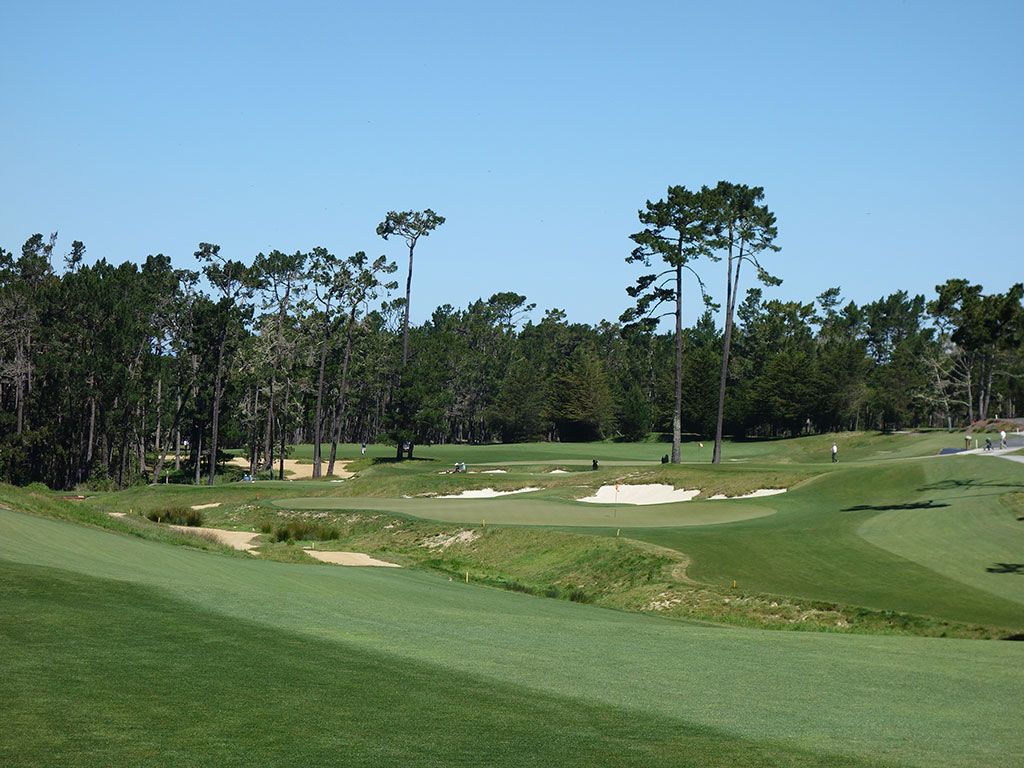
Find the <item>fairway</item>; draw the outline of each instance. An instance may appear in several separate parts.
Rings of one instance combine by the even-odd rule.
[[[752,742],[778,756],[781,764],[837,764],[841,756],[911,765],[1010,765],[1023,755],[1019,719],[1011,714],[1024,679],[1021,644],[751,631],[705,628],[452,583],[424,573],[376,569],[360,570],[231,559],[123,537],[0,510],[0,560],[37,566],[159,591],[175,604],[238,621],[253,621],[269,632],[289,632],[363,653],[382,654],[400,669],[408,662],[498,683],[543,696],[566,697],[582,706],[616,708],[647,730],[666,721]],[[25,646],[7,643],[3,657],[29,670]],[[651,764],[688,764],[670,745],[663,754],[648,755]],[[5,702],[16,701],[23,676],[4,675]],[[4,626],[24,625],[29,614],[5,617]],[[415,719],[392,725],[400,732],[417,724]],[[356,717],[363,702],[350,702]]]

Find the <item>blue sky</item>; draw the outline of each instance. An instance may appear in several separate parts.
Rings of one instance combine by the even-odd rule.
[[[59,230],[62,254],[74,238],[86,242],[89,259],[136,260],[160,251],[186,267],[199,241],[219,242],[225,255],[243,259],[273,248],[290,251],[324,245],[342,256],[358,250],[402,256],[398,243],[381,241],[373,230],[388,210],[433,208],[449,221],[418,247],[411,315],[420,322],[441,302],[459,306],[497,291],[516,290],[543,308],[557,306],[582,323],[616,318],[629,303],[624,288],[639,272],[625,262],[639,207],[674,183],[695,187],[721,179],[761,186],[778,217],[782,252],[770,258],[784,284],[771,295],[808,300],[833,284],[861,303],[899,289],[928,293],[948,277],[965,277],[999,292],[1024,276],[1019,223],[1024,125],[1024,3],[862,2],[855,3],[521,2],[499,6],[481,2],[303,3],[4,3],[0,9],[3,63],[0,69],[0,245],[15,250],[32,233]],[[718,266],[701,269],[716,295],[725,277]]]

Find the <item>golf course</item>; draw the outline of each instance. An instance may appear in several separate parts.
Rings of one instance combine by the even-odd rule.
[[[829,435],[730,443],[722,465],[699,463],[699,443],[685,443],[680,465],[662,465],[659,443],[623,443],[420,446],[415,461],[394,462],[389,446],[339,446],[347,479],[242,482],[228,473],[214,486],[152,485],[99,494],[0,486],[0,764],[7,766],[209,765],[1014,766],[1024,761],[1024,643],[1024,560],[1024,468],[1014,450],[939,455],[941,449],[964,444],[962,433],[929,431],[904,434],[846,433],[837,437],[840,461],[829,461]],[[606,489],[624,499],[638,487],[700,492],[686,501],[628,503],[583,501]],[[314,558],[330,552],[356,552],[399,568],[343,567]],[[218,542],[216,531],[248,533],[252,549],[243,552]],[[313,454],[302,446],[292,455],[301,465]],[[192,525],[169,526],[188,510]]]

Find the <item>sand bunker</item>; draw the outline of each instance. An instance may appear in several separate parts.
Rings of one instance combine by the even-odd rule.
[[[216,541],[242,551],[250,551],[256,548],[255,540],[261,535],[255,532],[237,531],[202,527],[171,525],[169,527],[179,531],[200,535],[211,535]]]
[[[735,499],[757,498],[776,495],[785,493],[788,489],[759,489],[749,493],[731,497],[721,494],[716,494],[710,497],[710,500]]]
[[[344,566],[364,566],[397,568],[402,567],[397,564],[379,560],[362,553],[352,552],[330,551],[313,550],[307,549],[305,553],[321,561]]]
[[[672,486],[665,484],[648,484],[634,485],[621,484],[603,486],[592,496],[577,500],[589,503],[647,505],[689,501],[701,494],[699,490],[676,489]]]
[[[191,508],[193,510],[200,510],[219,507],[221,504],[221,502],[214,502],[216,503],[211,503],[192,505]]]
[[[537,487],[528,487],[526,488],[508,491],[498,491],[491,488],[487,488],[475,490],[467,490],[455,495],[443,495],[435,497],[441,499],[475,499],[492,498],[509,495],[526,493],[541,490]]]
[[[566,470],[560,469],[550,470],[549,474],[566,474],[569,472]]]
[[[468,544],[480,538],[480,532],[473,530],[462,530],[455,534],[450,535],[442,533],[424,539],[419,546],[431,549],[446,549],[454,544]]]
[[[294,459],[284,459],[285,479],[312,479],[313,463],[300,463]],[[334,477],[345,479],[353,477],[354,473],[345,470],[350,461],[335,461]],[[228,463],[234,466],[249,469],[250,465],[249,460],[244,457],[235,457]],[[276,479],[280,464],[280,460],[275,460],[273,466],[274,477]],[[326,478],[327,461],[321,461],[322,471]]]
[[[491,470],[484,470],[479,473],[483,474],[503,474],[507,473],[507,470],[501,469],[495,469]]]

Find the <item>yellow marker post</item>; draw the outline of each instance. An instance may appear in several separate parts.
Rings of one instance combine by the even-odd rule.
[[[467,570],[465,580],[468,585],[469,582],[469,573]]]
[[[736,580],[732,580],[731,588],[735,589],[737,585]]]

